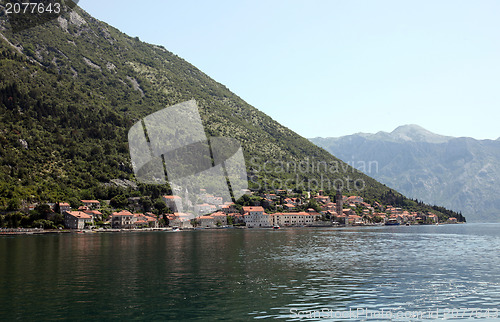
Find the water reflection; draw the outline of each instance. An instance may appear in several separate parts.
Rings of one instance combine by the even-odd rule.
[[[253,318],[274,318],[293,319],[290,309],[342,311],[351,308],[415,310],[461,307],[500,308],[500,225],[456,225],[433,227],[395,227],[334,229],[220,230],[168,233],[77,234],[54,236],[24,236],[13,238],[0,238],[0,300],[2,304],[0,314],[8,319],[66,318],[183,320],[187,319],[212,320],[216,319],[247,320]]]
[[[343,310],[354,308],[408,310],[425,310],[435,308],[475,307],[498,309],[500,284],[499,260],[500,242],[498,235],[498,226],[486,232],[481,229],[463,234],[458,234],[455,226],[430,229],[426,227],[400,227],[403,229],[389,229],[342,230],[333,235],[328,231],[322,231],[317,234],[317,243],[309,247],[302,248],[291,245],[287,252],[282,253],[280,258],[294,266],[298,263],[312,268],[301,286],[308,291],[303,292],[293,301],[284,307],[276,308],[284,318],[292,307],[304,310],[320,310],[324,309]],[[300,253],[291,253],[292,249],[300,249]],[[335,255],[330,254],[332,249],[336,250]]]

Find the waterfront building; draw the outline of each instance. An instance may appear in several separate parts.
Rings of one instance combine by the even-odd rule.
[[[247,227],[253,228],[254,227],[270,227],[272,224],[270,220],[269,215],[264,212],[264,208],[260,206],[252,206],[248,207],[243,207],[243,211],[244,221]]]
[[[135,228],[135,224],[137,219],[131,212],[124,210],[122,211],[113,213],[111,217],[111,222],[112,228],[121,229],[130,229]]]
[[[201,216],[197,218],[197,220],[202,228],[214,228],[216,227],[216,223],[214,217],[212,216]]]
[[[311,225],[321,217],[321,215],[313,211],[311,212],[301,212],[281,213],[277,213],[269,215],[271,222],[273,226],[302,226]]]
[[[65,211],[64,214],[64,219],[65,227],[71,229],[83,229],[85,228],[85,224],[92,224],[93,220],[92,216],[79,211]]]
[[[214,219],[216,225],[221,226],[226,226],[227,224],[227,215],[224,213],[220,211],[215,213],[214,213],[211,215]]]
[[[168,225],[171,227],[188,228],[192,228],[192,224],[190,220],[194,218],[194,216],[189,214],[176,212],[176,213],[167,216],[167,217],[169,221]]]

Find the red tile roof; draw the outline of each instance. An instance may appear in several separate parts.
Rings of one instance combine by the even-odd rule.
[[[114,216],[133,216],[133,214],[128,211],[124,210],[123,210],[119,212],[115,212],[111,215]]]
[[[98,215],[102,215],[102,213],[96,210],[89,210],[91,211],[87,210],[89,211],[85,211],[85,213],[90,214]]]
[[[75,211],[68,211],[66,213],[74,217],[81,219],[92,219],[92,216],[89,215],[84,213],[85,212]]]
[[[260,206],[245,206],[247,207],[243,207],[243,211],[246,212],[264,212],[264,208]]]
[[[270,215],[278,216],[277,215],[294,216],[310,216],[317,215],[317,213],[298,212],[297,212],[292,212],[288,213],[275,213]]]

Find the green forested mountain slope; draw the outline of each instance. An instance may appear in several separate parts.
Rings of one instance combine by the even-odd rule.
[[[79,8],[43,25],[16,33],[11,31],[5,16],[0,17],[0,208],[5,210],[18,208],[20,201],[58,201],[79,198],[109,199],[118,194],[164,193],[169,187],[147,187],[139,185],[139,191],[131,192],[106,184],[115,179],[134,179],[128,152],[127,133],[130,127],[141,118],[157,110],[191,99],[196,99],[207,135],[233,137],[241,142],[254,188],[265,187],[263,182],[277,179],[274,183],[287,181],[288,188],[305,187],[304,182],[315,179],[319,182],[333,183],[336,178],[352,188],[356,185],[365,189],[351,191],[370,199],[396,199],[403,205],[424,208],[350,167],[246,103],[240,98],[187,62],[163,48],[141,42],[91,17]],[[321,161],[337,167],[323,172],[313,169],[298,171],[291,168],[281,171],[280,165],[313,165]]]

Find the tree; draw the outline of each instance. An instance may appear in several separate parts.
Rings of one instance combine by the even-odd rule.
[[[20,204],[20,203],[19,199],[15,198],[13,198],[8,201],[7,210],[12,211],[14,211],[19,210]]]
[[[170,210],[169,209],[166,204],[162,199],[158,198],[155,202],[154,204],[154,208],[157,210],[157,214],[161,214],[165,213]]]
[[[151,209],[153,205],[152,201],[148,198],[146,197],[144,197],[140,199],[140,202],[142,206],[144,212],[148,212],[152,210]]]
[[[41,204],[36,206],[32,214],[33,218],[38,219],[42,219],[46,220],[49,219],[49,215],[53,213],[53,212],[49,205],[45,204]]]
[[[110,200],[110,203],[113,207],[118,208],[125,208],[128,204],[128,199],[123,195],[119,195],[114,197]]]
[[[308,203],[306,204],[305,208],[306,210],[310,208],[314,209],[317,213],[321,212],[321,208],[317,201],[313,199],[310,199]]]
[[[170,225],[170,221],[167,215],[165,214],[163,214],[162,217],[163,223],[164,221],[165,226],[169,226]]]
[[[74,209],[78,208],[78,207],[83,205],[83,203],[78,199],[74,197],[70,197],[68,201],[72,209]]]
[[[48,220],[42,219],[38,219],[40,220],[37,220],[32,223],[32,227],[35,228],[52,229],[56,228],[53,222]]]
[[[63,215],[59,213],[56,213],[52,216],[51,220],[54,224],[55,226],[62,227],[64,226],[64,219]]]

